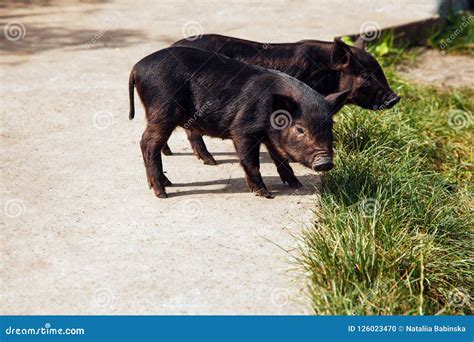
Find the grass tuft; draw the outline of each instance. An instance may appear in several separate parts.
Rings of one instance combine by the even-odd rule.
[[[443,27],[438,31],[433,33],[428,42],[431,47],[443,50],[447,52],[457,52],[470,55],[474,55],[474,13],[471,11],[465,11],[467,12],[453,13],[446,18]]]
[[[346,108],[338,115],[335,126],[336,142],[336,168],[323,177],[319,205],[320,216],[313,228],[305,231],[302,238],[300,263],[310,278],[310,295],[315,314],[392,314],[473,314],[472,290],[474,286],[474,241],[472,231],[474,220],[472,205],[472,161],[471,148],[473,133],[469,120],[473,107],[474,89],[447,92],[412,85],[398,78],[391,66],[393,61],[385,61],[390,82],[403,99],[394,109],[376,113],[353,107]],[[464,115],[465,122],[453,122],[451,115],[458,112]]]

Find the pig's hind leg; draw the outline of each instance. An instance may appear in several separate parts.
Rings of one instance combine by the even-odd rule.
[[[167,143],[163,146],[162,151],[163,154],[168,156],[173,154],[168,144],[169,143]]]
[[[217,165],[217,163],[212,155],[209,153],[201,135],[188,129],[185,129],[186,133],[194,152],[197,156],[199,159],[203,160],[204,164],[209,165]]]
[[[162,198],[166,198],[167,196],[164,186],[171,185],[171,183],[164,174],[163,169],[161,153],[161,150],[166,143],[174,128],[164,125],[149,123],[142,136],[141,145],[142,153],[145,165],[149,187],[153,189],[157,197]]]
[[[260,144],[260,140],[250,137],[239,137],[241,136],[233,138],[234,145],[241,164],[246,174],[246,181],[251,191],[256,193],[256,195],[268,198],[273,198],[272,194],[269,192],[264,183],[259,170],[260,164],[259,160]]]
[[[283,183],[288,185],[293,188],[298,188],[302,187],[302,185],[294,174],[294,172],[289,163],[288,159],[287,159],[281,155],[271,142],[265,141],[266,146],[270,156],[276,167],[281,179]]]

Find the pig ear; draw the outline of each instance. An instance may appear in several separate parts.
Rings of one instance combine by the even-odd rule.
[[[337,113],[347,101],[349,97],[350,91],[351,90],[345,90],[343,91],[331,94],[326,96],[325,99],[329,104],[331,109],[331,115],[333,115]]]
[[[273,100],[272,107],[272,111],[283,110],[287,111],[291,114],[293,112],[297,105],[295,101],[290,97],[285,95],[277,94],[273,94],[272,97],[272,102]]]
[[[366,40],[364,35],[362,33],[356,40],[354,44],[354,47],[364,50],[365,50],[366,44]]]
[[[335,38],[334,40],[333,49],[331,55],[331,62],[332,66],[339,68],[347,67],[349,63],[351,55],[350,47],[343,42],[340,38]]]

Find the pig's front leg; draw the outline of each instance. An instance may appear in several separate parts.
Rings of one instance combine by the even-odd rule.
[[[283,183],[287,184],[291,187],[298,188],[302,187],[302,185],[299,181],[294,174],[294,172],[286,158],[282,156],[270,141],[265,141],[265,144],[272,160],[277,168],[277,170]]]
[[[259,160],[260,140],[254,139],[256,138],[238,136],[233,138],[234,145],[241,164],[246,174],[246,181],[251,191],[256,193],[256,195],[268,198],[273,198],[273,197],[266,187],[261,176],[259,169],[260,164]]]

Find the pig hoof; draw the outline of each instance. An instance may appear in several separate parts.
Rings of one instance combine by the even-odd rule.
[[[203,161],[205,165],[217,165],[217,164],[216,160],[212,157],[208,158],[204,158]]]
[[[272,194],[266,189],[259,189],[256,191],[256,195],[259,196],[267,198],[274,198]]]
[[[168,197],[167,193],[164,191],[162,192],[158,192],[160,193],[155,192],[155,194],[158,198],[162,198],[163,199]]]
[[[302,187],[303,185],[297,180],[293,180],[295,181],[288,182],[288,185],[292,188],[293,188],[297,189]]]
[[[173,154],[169,147],[164,147],[163,149],[162,147],[162,152],[163,154],[168,156]]]

